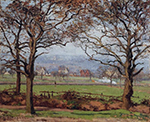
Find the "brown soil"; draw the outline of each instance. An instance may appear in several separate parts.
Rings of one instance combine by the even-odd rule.
[[[122,101],[117,99],[112,99],[112,98],[107,101],[104,99],[94,98],[90,96],[81,96],[78,92],[72,91],[69,91],[57,96],[57,98],[55,97],[50,98],[50,95],[35,95],[33,96],[33,100],[34,106],[38,108],[38,107],[46,109],[54,108],[69,109],[75,109],[89,111],[100,111],[122,109]],[[26,102],[25,100],[26,96],[25,93],[18,95],[14,95],[16,94],[12,91],[5,90],[1,92],[0,93],[0,103],[1,107],[4,105],[8,105],[13,107],[17,109],[18,105],[22,106],[23,108],[21,109],[25,109]],[[149,114],[150,112],[150,101],[148,100],[144,100],[138,105],[139,104],[133,105],[130,109],[130,111],[144,113]]]
[[[57,111],[64,111],[73,112],[73,110],[67,109],[58,108],[54,108],[44,107],[36,106],[34,107],[36,111],[42,111],[46,110]],[[25,106],[18,106],[4,105],[0,105],[0,108],[13,109],[17,110],[15,109],[21,110],[19,109],[24,109],[27,107]]]
[[[74,109],[89,111],[99,111],[112,110],[121,109],[122,103],[123,102],[117,99],[110,99],[106,104],[106,101],[104,99],[100,99],[94,98],[87,96],[79,96],[81,95],[74,91],[69,91],[62,94],[60,96],[56,96],[60,99],[59,100],[54,97],[50,98],[49,99],[49,94],[48,96],[42,95],[34,95],[33,102],[34,102],[35,110],[41,111],[45,110],[62,111],[66,111],[73,112]],[[26,105],[25,97],[26,95],[25,94],[15,95],[15,93],[13,91],[11,92],[7,90],[3,90],[5,91],[0,92],[0,108],[15,109],[25,109],[25,103]],[[36,117],[36,116],[33,118],[25,118],[25,117],[21,115],[20,117],[16,118],[8,118],[10,117],[4,118],[0,118],[0,122],[4,122],[2,121],[9,122],[26,122],[30,121],[31,122],[91,122],[87,120],[78,119],[62,118],[48,118]],[[130,109],[130,111],[134,112],[138,112],[143,113],[150,114],[150,101],[146,100],[144,101],[142,101],[141,104],[137,105],[133,105]],[[120,119],[110,118],[104,119],[100,118],[102,119],[94,119],[91,121],[96,122],[116,122],[118,121],[123,122],[127,122],[131,121],[127,119]],[[134,122],[139,122],[139,120],[132,120]]]

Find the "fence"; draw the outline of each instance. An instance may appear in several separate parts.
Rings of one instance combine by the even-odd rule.
[[[40,91],[41,95],[48,98],[51,98],[63,95],[65,94],[69,96],[67,97],[71,96],[75,96],[81,99],[83,98],[84,99],[85,98],[89,100],[101,100],[99,99],[103,100],[101,99],[105,100],[116,99],[121,100],[122,96],[115,96],[103,95],[103,93],[99,94],[85,92],[81,92],[71,91],[63,91],[59,92],[49,91]]]

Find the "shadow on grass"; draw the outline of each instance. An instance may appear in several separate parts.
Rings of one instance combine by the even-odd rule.
[[[136,112],[131,112],[126,110],[120,109],[116,110],[104,111],[95,112],[87,111],[76,111],[71,113],[72,115],[77,116],[83,118],[111,118],[109,117],[116,118],[128,118],[132,119],[145,120],[149,119],[149,116],[145,114],[143,114]]]
[[[94,118],[111,118],[109,117],[114,118],[124,118],[143,120],[148,120],[150,117],[148,115],[139,113],[140,112],[132,112],[125,110],[120,109],[118,110],[102,111],[95,112],[91,111],[83,111],[75,110],[71,112],[65,111],[54,111],[46,110],[42,111],[38,110],[36,112],[36,116],[45,117],[62,117],[73,118],[77,119],[78,118],[92,120]],[[20,116],[20,113],[25,113],[25,110],[12,110],[4,109],[0,108],[0,109],[3,113],[4,110],[4,115],[2,116],[10,116],[14,117],[16,116]]]
[[[74,111],[76,112],[73,112],[70,114],[81,117],[87,116],[90,117],[88,116],[95,117],[99,117],[97,116],[102,117],[113,117],[115,115],[121,114],[117,112],[117,113],[114,111],[101,111],[97,112],[89,111],[80,111],[82,112],[78,111]]]

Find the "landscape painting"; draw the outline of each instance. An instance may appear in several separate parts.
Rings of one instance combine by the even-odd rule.
[[[0,122],[85,122],[128,122],[132,121],[137,122],[143,122],[150,121],[150,45],[150,0],[1,0],[0,3]]]

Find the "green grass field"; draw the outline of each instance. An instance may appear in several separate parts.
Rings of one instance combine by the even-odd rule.
[[[64,78],[64,79],[61,77],[56,77],[56,78],[52,76],[43,76],[42,80],[41,77],[42,76],[35,76],[34,81],[35,82],[43,82],[54,83],[55,80],[57,83],[62,83],[62,82],[66,83],[70,82],[77,83],[92,83],[92,82],[89,77],[79,77],[69,76]],[[8,75],[10,74],[5,74],[2,78],[2,75],[0,75],[0,82],[12,82],[12,83],[16,81],[16,73],[14,76]],[[137,84],[142,84],[146,86],[149,84],[150,84],[150,81],[146,80],[148,81],[145,81],[137,82]],[[23,74],[21,78],[22,83],[25,83],[26,81],[25,77]],[[119,79],[118,79],[114,79],[114,81],[116,81],[119,85],[120,81]],[[99,79],[97,78],[93,78],[92,76],[92,80],[98,81],[97,80]],[[124,82],[124,80],[121,80],[122,85]],[[135,84],[135,83],[136,82],[132,83]]]
[[[55,118],[57,117],[62,118],[64,117],[77,119],[79,118],[84,119],[91,120],[95,118],[97,119],[104,118],[120,118],[127,119],[125,118],[131,119],[144,120],[148,120],[149,118],[149,116],[145,114],[142,114],[138,112],[130,112],[126,110],[120,109],[118,110],[102,111],[97,112],[91,111],[85,111],[73,110],[72,112],[64,111],[50,111],[52,110],[44,111],[36,111],[36,116],[41,117],[55,117]],[[9,117],[7,116],[11,117],[15,117],[20,116],[20,113],[25,113],[25,110],[16,110],[6,109],[0,108],[1,111],[7,111],[7,113],[3,115],[4,118],[4,116]],[[35,117],[35,115],[27,115],[24,117]],[[1,118],[2,115],[0,115]]]
[[[145,120],[147,117],[147,115],[141,114],[137,112],[132,113],[128,111],[124,110],[120,110],[102,111],[97,112],[89,111],[84,111],[74,110],[73,112],[59,111],[37,111],[37,115],[40,116],[49,117],[47,116],[54,117],[64,117],[75,118],[90,119],[90,120],[94,118],[107,118],[111,117],[124,118],[132,118]],[[53,92],[65,91],[72,90],[70,91],[85,92],[97,94],[100,94],[112,96],[121,96],[123,93],[123,86],[122,88],[118,87],[114,87],[99,85],[88,85],[90,86],[84,85],[56,85],[56,87],[53,85],[34,85],[33,90],[34,94],[40,94],[40,91],[55,91]],[[150,91],[150,87],[148,86],[134,86],[133,89],[134,89],[134,93],[132,99],[133,102],[139,103],[144,99],[150,99],[150,94],[149,96]],[[0,110],[6,110],[10,112],[5,116],[17,116],[20,114],[18,113],[23,113],[26,111],[24,110],[14,110],[4,109],[0,108]],[[53,82],[54,78],[49,79],[47,79],[51,77],[44,77],[44,80],[42,80],[41,81],[40,76],[36,76],[34,81],[39,82]],[[11,76],[4,76],[4,78],[0,77],[0,81],[3,82],[15,82],[15,75],[13,79]],[[85,82],[90,82],[88,78],[76,78],[72,77],[73,81],[75,78],[76,82],[82,82],[87,83]],[[0,91],[2,91],[2,90],[15,87],[15,85],[0,85]],[[27,86],[23,85],[21,87],[21,92],[26,92],[26,87]],[[23,76],[22,78],[22,82],[25,82],[25,78]],[[58,78],[58,82],[66,82],[64,81],[59,81],[59,79]]]
[[[90,78],[88,77],[74,77],[68,76],[70,77],[65,77],[64,79],[61,77],[56,77],[56,78],[52,76],[43,76],[42,80],[41,77],[42,76],[35,76],[34,81],[35,82],[43,82],[54,83],[55,80],[57,83],[62,82],[60,83],[64,82],[68,83],[66,82],[70,82],[79,83],[77,82],[83,83],[87,83],[91,82]],[[16,75],[13,76],[6,74],[2,77],[0,74],[0,82],[15,82],[16,80]],[[22,83],[25,83],[26,81],[25,76],[22,75],[21,79]],[[91,78],[94,79],[96,78]]]
[[[85,92],[89,93],[100,94],[102,93],[103,95],[114,96],[121,96],[123,93],[123,89],[119,89],[121,88],[99,85],[87,85],[89,86],[85,85],[56,85],[56,87],[53,85],[34,85],[33,90],[34,93],[38,95],[39,94],[41,94],[40,91],[52,91],[56,92],[65,91],[71,90],[69,91]],[[133,102],[139,103],[144,99],[150,99],[149,91],[149,87],[148,86],[146,87],[139,86],[137,87],[138,86],[134,87],[134,93],[132,99]],[[0,85],[0,90],[2,90],[15,87],[15,85]],[[23,85],[21,87],[21,92],[25,92],[26,91],[26,87],[27,86]]]
[[[94,84],[96,85],[85,86],[87,85],[57,85],[56,87],[53,85],[34,85],[34,86],[33,90],[35,94],[40,94],[40,91],[53,91],[55,92],[64,91],[73,90],[71,91],[85,92],[97,94],[101,94],[102,93],[103,95],[116,96],[121,96],[123,93],[123,85],[121,90],[119,87],[111,87],[98,85]],[[46,76],[43,77],[43,79],[42,81],[40,76],[36,76],[34,80],[34,82],[50,82],[54,83],[55,80],[57,83],[62,82],[67,82],[82,83],[93,83],[88,79],[90,78],[84,77],[68,77],[67,81],[62,79],[63,78],[57,78],[55,79],[54,77]],[[133,101],[138,103],[142,100],[146,98],[146,99],[150,99],[149,92],[150,94],[150,87],[146,85],[146,86],[133,86],[134,92],[132,99]],[[13,77],[9,75],[4,75],[4,77],[0,76],[0,82],[15,82],[16,80],[16,76],[14,75]],[[12,85],[1,85],[0,88],[0,90],[2,90],[6,88],[15,87]],[[21,87],[21,91],[24,92],[26,91],[25,85],[22,85]],[[26,77],[22,76],[22,83],[25,83],[25,78]],[[148,81],[147,82],[148,84]],[[137,98],[138,97],[140,98]]]

